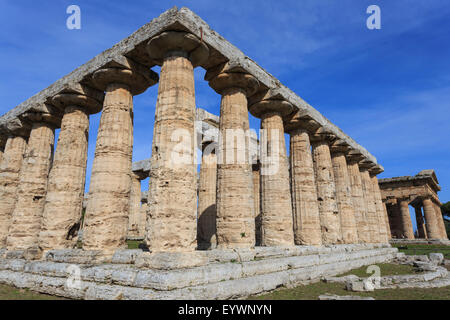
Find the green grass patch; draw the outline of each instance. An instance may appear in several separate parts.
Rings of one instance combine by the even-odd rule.
[[[378,300],[450,300],[450,287],[426,289],[415,289],[411,288],[405,289],[396,289],[376,290],[373,292],[353,292],[345,290],[345,285],[341,284],[319,282],[314,284],[304,286],[300,286],[292,289],[283,288],[275,290],[271,293],[259,296],[255,296],[249,297],[249,300],[317,300],[320,295],[328,294],[332,294],[344,296],[352,295],[353,296],[372,297]]]
[[[413,266],[409,265],[386,264],[378,264],[376,265],[380,267],[381,276],[402,275],[410,274],[414,274],[416,272]],[[373,273],[367,273],[367,266],[363,267],[360,267],[362,268],[352,270],[342,275],[342,276],[351,275],[355,275],[362,278],[370,277]]]
[[[41,294],[30,291],[27,289],[19,289],[12,287],[4,285],[0,285],[0,300],[66,300],[66,299],[49,295]]]
[[[301,286],[294,288],[280,288],[270,293],[262,295],[249,297],[249,300],[317,300],[320,295],[328,294],[345,296],[349,295],[353,296],[372,297],[378,300],[450,300],[450,286],[443,288],[421,289],[407,288],[409,289],[394,289],[376,290],[373,292],[355,292],[347,291],[344,284],[334,283],[317,282],[313,284]],[[415,272],[412,266],[389,264],[376,264],[380,267],[382,276],[393,275],[399,275],[412,274]],[[362,277],[367,277],[371,275],[366,273],[367,267],[363,267],[343,274],[341,276],[353,274]]]
[[[129,249],[139,249],[139,245],[144,243],[142,241],[132,240],[127,240],[128,248]]]
[[[450,259],[450,246],[443,245],[421,244],[394,244],[391,246],[399,248],[399,252],[403,252],[407,255],[427,255],[430,253],[442,253],[446,259]]]

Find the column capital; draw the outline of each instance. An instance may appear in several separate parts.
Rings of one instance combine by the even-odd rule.
[[[100,112],[102,108],[103,104],[104,96],[104,92],[83,85],[79,85],[77,89],[66,89],[59,93],[54,96],[51,100],[52,105],[64,111],[68,107],[73,106],[80,107],[86,109],[87,113],[94,114]]]
[[[369,169],[369,174],[370,172],[371,176],[377,176],[377,175],[382,173],[383,171],[384,173],[384,168],[380,165],[378,164]]]
[[[106,91],[108,85],[115,83],[126,85],[129,89],[133,96],[143,93],[147,88],[156,84],[159,80],[159,76],[152,70],[126,57],[126,65],[115,63],[114,62],[106,65],[92,74],[92,83],[95,88],[102,91]]]
[[[342,154],[345,156],[347,153],[350,147],[348,143],[345,140],[341,139],[337,139],[330,144],[330,151],[332,156],[335,155]]]
[[[262,100],[249,106],[249,110],[252,115],[258,118],[262,118],[265,114],[272,113],[277,113],[283,118],[291,114],[294,109],[293,105],[288,102],[284,100]]]
[[[229,63],[225,63],[208,70],[205,75],[205,80],[209,82],[209,85],[219,94],[223,95],[225,91],[229,89],[236,88],[240,89],[244,91],[247,97],[254,95],[257,91],[259,87],[259,83],[257,79],[251,75],[241,68],[233,65]]]
[[[354,149],[350,149],[346,154],[346,156],[348,164],[355,164],[355,163],[359,165],[360,162],[365,158],[360,151]]]
[[[60,128],[61,124],[62,117],[62,113],[58,110],[52,106],[45,104],[48,108],[48,112],[42,111],[33,111],[27,112],[22,115],[23,119],[25,119],[30,122],[32,126],[37,123],[44,123],[49,126],[53,129]]]
[[[198,66],[205,62],[209,57],[209,47],[201,40],[191,33],[182,31],[166,31],[149,40],[146,47],[149,57],[155,61],[158,65],[162,65],[165,58],[176,56],[181,56],[190,60],[194,67]]]
[[[320,127],[320,128],[316,130],[313,134],[310,135],[310,139],[311,143],[313,143],[326,142],[329,146],[336,140],[336,136],[333,134],[327,131],[324,127]]]

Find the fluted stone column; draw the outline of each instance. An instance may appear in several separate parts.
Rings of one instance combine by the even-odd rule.
[[[19,176],[27,141],[25,137],[21,136],[10,136],[7,140],[4,151],[3,158],[0,165],[0,248],[5,247],[12,215],[17,201],[17,191],[19,183]]]
[[[403,237],[407,239],[415,239],[414,235],[411,219],[409,208],[409,200],[403,199],[399,199],[401,214],[402,229]]]
[[[401,226],[401,217],[399,205],[396,200],[395,201],[391,201],[388,203],[386,203],[386,207],[388,212],[388,216],[391,233],[391,238],[401,238],[401,230],[400,232]]]
[[[217,167],[217,157],[215,151],[207,148],[203,148],[202,161],[200,168],[198,203],[198,216],[197,235],[198,247],[204,249],[214,248],[217,246],[216,235],[216,189]]]
[[[372,181],[371,181],[369,172],[367,167],[360,167],[361,176],[366,209],[366,216],[370,238],[370,243],[376,243],[380,242],[379,225],[375,199],[375,194],[373,188]]]
[[[448,239],[444,221],[440,207],[437,203],[433,202],[435,209],[436,215],[436,219],[440,230],[441,238],[442,239]]]
[[[340,218],[342,238],[343,243],[350,244],[358,242],[357,225],[356,227],[355,211],[353,207],[350,178],[348,172],[346,157],[343,151],[338,148],[335,152],[332,148],[331,158],[333,167],[333,172],[336,189],[336,198],[338,206]]]
[[[414,206],[415,212],[417,225],[418,233],[419,238],[425,239],[427,238],[426,233],[426,232],[422,211],[421,205],[417,204]]]
[[[300,128],[290,132],[291,179],[294,229],[294,239],[296,245],[322,245],[322,240],[317,191],[309,134],[306,130]]]
[[[59,106],[64,112],[61,123],[61,127],[52,167],[49,174],[48,189],[42,219],[42,225],[39,236],[39,246],[41,250],[72,248],[76,246],[78,232],[80,228],[85,185],[89,128],[89,113],[94,113],[101,110],[101,101],[103,93],[88,89],[86,91],[94,93],[97,99],[80,94],[72,93],[59,94],[53,98],[53,104]]]
[[[282,100],[262,100],[251,105],[249,109],[254,116],[261,118],[261,122],[262,136],[260,137],[261,185],[262,244],[264,246],[294,246],[292,206],[290,187],[290,178],[284,134],[283,117],[291,113],[293,109],[291,104]]]
[[[147,196],[145,199],[141,199],[141,205],[139,218],[140,218],[138,225],[139,227],[139,237],[141,237],[145,238],[146,234],[146,230],[147,214],[148,209]]]
[[[312,150],[314,165],[318,199],[320,218],[322,237],[323,244],[335,244],[342,243],[342,237],[339,213],[336,200],[336,189],[334,180],[334,176],[329,145],[327,141],[322,136],[312,141]]]
[[[129,202],[129,209],[128,232],[128,238],[139,238],[145,235],[139,232],[142,230],[141,224],[142,222],[141,214],[142,216],[141,203],[141,176],[133,172],[131,174],[131,186]]]
[[[371,242],[368,222],[363,188],[360,169],[358,163],[360,159],[359,158],[355,159],[350,159],[348,162],[348,168],[352,193],[353,207],[355,211],[355,218],[357,226],[358,237],[359,243],[369,243]]]
[[[142,93],[150,86],[157,82],[157,75],[148,69],[131,62],[130,68],[106,68],[96,71],[92,77],[97,87],[105,90],[105,95],[96,144],[95,153],[91,176],[89,195],[85,216],[85,225],[83,233],[83,250],[102,250],[106,256],[120,248],[126,248],[126,239],[128,227],[129,203],[130,199],[133,134],[133,96]]]
[[[260,163],[252,164],[253,179],[253,183],[255,214],[254,213],[255,221],[255,242],[256,246],[261,246],[262,240],[262,218],[260,202]]]
[[[7,240],[7,246],[8,250],[37,250],[39,235],[47,190],[48,178],[50,168],[53,155],[54,139],[54,135],[55,125],[42,121],[37,114],[33,124],[27,146],[24,156],[20,173],[19,184],[17,194],[17,202],[14,210],[12,214],[11,223]]]
[[[197,246],[197,203],[196,199],[197,189],[197,171],[194,163],[195,133],[194,127],[195,115],[195,95],[194,68],[207,59],[209,52],[208,47],[191,33],[168,31],[150,40],[147,45],[147,51],[150,57],[162,65],[155,116],[149,189],[146,237],[146,244],[152,252],[171,251],[193,251]]]
[[[379,242],[384,243],[388,243],[389,239],[388,234],[388,228],[386,225],[386,217],[387,219],[385,208],[382,199],[381,192],[376,174],[372,174],[371,177],[372,185],[374,192],[375,203],[378,220]]]
[[[435,212],[433,204],[430,198],[426,198],[421,202],[423,203],[424,215],[426,223],[426,228],[428,239],[440,239],[441,235],[440,229],[437,221]]]
[[[387,208],[386,203],[382,202],[384,214],[386,229],[388,242],[392,237],[392,233],[391,230],[390,223],[388,215],[388,211]]]
[[[223,65],[208,71],[205,77],[216,92],[222,95],[219,130],[219,147],[217,181],[217,234],[218,248],[249,248],[255,246],[255,229],[252,166],[249,154],[249,127],[247,97],[254,94],[259,84],[255,78],[247,74],[228,69],[228,65]],[[238,141],[234,141],[236,136]]]

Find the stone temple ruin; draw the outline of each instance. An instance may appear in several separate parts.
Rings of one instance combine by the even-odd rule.
[[[0,282],[49,294],[78,299],[217,299],[237,298],[272,290],[278,287],[315,281],[324,276],[332,276],[361,266],[393,260],[398,250],[389,246],[390,232],[388,214],[383,203],[377,177],[384,170],[371,154],[299,97],[213,30],[189,9],[174,7],[145,25],[128,37],[13,109],[0,118],[2,149],[0,174]],[[151,160],[132,164],[133,126],[133,98],[157,83],[158,89]],[[220,119],[196,108],[193,71],[197,66],[206,69],[205,81],[221,96]],[[100,112],[101,116],[84,218],[81,220],[85,185],[89,115]],[[242,148],[227,140],[228,130],[245,131],[249,129],[248,112],[261,119],[261,128],[280,133],[275,140],[270,134],[258,144],[255,137],[247,136]],[[179,165],[171,164],[171,154],[179,142],[172,137],[178,129],[192,137],[182,154],[192,160],[196,145],[203,148],[202,164],[199,175],[193,161]],[[268,149],[278,157],[278,168],[273,174],[264,174],[267,165],[258,149]],[[236,163],[219,160],[231,150],[245,153],[245,161]],[[146,250],[127,250],[126,238],[144,238]],[[145,203],[141,206],[140,181],[148,176],[150,181]],[[290,160],[284,143],[284,133],[290,134]],[[54,131],[61,128],[56,148],[53,155]],[[157,65],[162,67],[159,77],[151,68]],[[424,201],[426,220],[429,205]]]
[[[444,222],[440,208],[442,204],[439,199],[437,192],[441,190],[434,170],[424,170],[413,176],[407,176],[384,179],[379,180],[382,197],[387,209],[392,236],[393,238],[410,240],[415,238],[409,209],[409,205],[414,206],[416,218],[418,235],[418,239],[448,239]]]

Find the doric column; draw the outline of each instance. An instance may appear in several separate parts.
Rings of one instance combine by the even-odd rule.
[[[369,229],[366,210],[366,207],[362,182],[360,169],[358,164],[361,159],[362,161],[362,156],[356,153],[348,155],[348,160],[347,164],[350,180],[351,189],[352,195],[353,206],[355,213],[355,217],[357,228],[358,235],[358,239],[360,243],[369,243],[371,242]]]
[[[384,213],[385,221],[387,236],[388,241],[392,238],[392,234],[390,224],[386,203],[383,202],[382,205],[383,205],[383,209]]]
[[[219,130],[219,147],[217,181],[217,234],[218,248],[249,248],[255,246],[255,229],[252,166],[249,151],[250,142],[247,97],[254,94],[259,84],[253,76],[242,72],[228,69],[230,65],[226,64],[210,70],[206,73],[205,78],[216,92],[222,95]]]
[[[256,164],[252,164],[253,181],[254,203],[255,215],[254,213],[255,221],[255,242],[256,246],[261,246],[262,240],[262,218],[260,202],[260,164],[259,162]]]
[[[398,199],[399,203],[401,215],[402,229],[403,237],[407,239],[415,239],[414,235],[411,219],[409,207],[409,199]]]
[[[283,118],[292,112],[293,106],[288,102],[281,100],[266,100],[262,95],[261,100],[252,104],[249,109],[252,114],[261,119],[260,155],[261,169],[261,204],[262,226],[262,246],[294,246],[294,241],[292,209],[289,168],[288,164],[284,133]]]
[[[197,203],[196,199],[197,189],[197,171],[194,163],[195,133],[194,127],[195,113],[195,95],[194,68],[207,59],[209,52],[208,47],[195,36],[185,32],[167,31],[151,39],[147,45],[147,51],[150,57],[162,65],[155,116],[149,188],[148,201],[148,213],[146,235],[146,243],[151,252],[172,251],[193,251],[197,246],[196,240],[197,236]]]
[[[337,145],[341,142],[339,140],[334,142],[331,148],[331,157],[333,168],[333,172],[336,189],[336,198],[338,206],[340,218],[342,238],[343,243],[350,244],[358,242],[358,236],[355,215],[355,210],[353,206],[351,188],[351,184],[347,166],[346,156],[344,152],[348,150],[345,145]]]
[[[296,245],[322,245],[322,240],[317,191],[309,134],[307,130],[299,128],[291,131],[290,136],[291,178],[294,230],[294,239]]]
[[[158,77],[154,72],[128,59],[129,68],[106,67],[97,71],[93,74],[93,82],[97,88],[105,91],[105,97],[97,137],[95,153],[90,182],[89,196],[85,216],[85,225],[83,233],[83,250],[101,250],[106,254],[111,254],[114,250],[126,247],[131,181],[132,150],[133,142],[133,96],[142,93],[150,86],[156,84]]]
[[[444,221],[441,209],[439,205],[435,202],[433,202],[433,204],[435,208],[437,222],[440,230],[441,238],[442,239],[448,239]]]
[[[362,182],[364,197],[366,208],[366,216],[370,238],[370,243],[376,243],[380,242],[379,225],[374,192],[371,178],[368,169],[371,168],[366,166],[362,163],[360,166],[360,170]]]
[[[396,199],[391,199],[386,202],[386,208],[388,213],[388,217],[391,234],[391,238],[401,238],[401,221],[399,204],[398,204]]]
[[[422,201],[423,204],[424,214],[426,224],[426,228],[428,239],[439,239],[441,238],[441,234],[440,229],[438,224],[434,207],[432,200],[429,198],[424,198]]]
[[[374,192],[375,205],[378,218],[379,242],[384,243],[388,243],[389,239],[388,234],[388,227],[386,226],[387,212],[385,211],[385,207],[382,201],[381,190],[380,191],[377,175],[385,170],[380,166],[376,166],[370,170],[370,175],[372,183],[372,187]]]
[[[140,213],[139,217],[140,219],[138,223],[139,227],[139,236],[140,238],[144,238],[146,235],[146,227],[147,215],[148,207],[147,196],[144,197],[146,198],[141,198],[141,204]]]
[[[4,135],[0,135],[0,165],[3,159],[3,156],[7,140],[8,137]]]
[[[63,114],[60,131],[52,167],[49,174],[48,189],[42,219],[42,225],[39,236],[39,246],[41,250],[72,248],[76,246],[77,236],[80,226],[85,185],[89,127],[89,114],[99,112],[102,105],[103,93],[89,88],[80,86],[80,92],[63,93],[55,96],[52,100],[53,104],[63,110]]]
[[[142,178],[139,174],[132,172],[131,175],[131,186],[129,202],[129,209],[128,232],[128,238],[139,238],[145,235],[140,232],[142,229],[141,225],[142,221],[141,214],[142,216],[141,203],[141,182]],[[145,229],[145,219],[144,221],[144,231]]]
[[[340,221],[340,216],[336,200],[336,189],[334,179],[334,175],[330,152],[329,143],[324,136],[320,135],[312,136],[312,150],[318,199],[322,237],[323,244],[335,244],[342,243],[342,237]]]
[[[417,225],[418,233],[419,238],[425,239],[427,238],[426,233],[425,225],[422,213],[422,208],[420,204],[416,204],[414,207],[415,211]]]
[[[197,235],[198,247],[204,249],[214,248],[217,246],[216,235],[216,188],[217,166],[217,157],[215,151],[215,143],[214,142],[207,144],[203,144],[202,162],[200,168],[199,188],[198,195],[198,216]]]
[[[8,250],[30,250],[38,252],[38,242],[47,190],[49,171],[52,163],[54,142],[54,131],[58,121],[49,114],[36,113],[29,116],[33,122],[20,173],[19,184],[17,194],[17,202],[12,215],[12,219],[7,240],[7,246]]]
[[[17,201],[17,192],[19,181],[19,175],[25,150],[27,143],[26,137],[20,136],[16,136],[10,135],[7,140],[4,151],[3,158],[0,165],[0,248],[5,247],[12,215]]]

